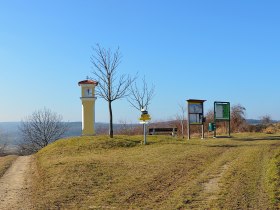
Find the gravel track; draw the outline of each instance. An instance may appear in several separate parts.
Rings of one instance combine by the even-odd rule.
[[[30,178],[31,172],[32,156],[21,156],[16,159],[12,165],[0,179],[0,209],[7,209],[5,210],[14,209],[23,209],[21,210],[29,209],[33,209],[30,200],[30,192],[31,182]]]

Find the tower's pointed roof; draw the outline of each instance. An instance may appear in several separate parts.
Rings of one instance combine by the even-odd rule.
[[[85,80],[78,82],[78,85],[85,84],[94,84],[96,87],[98,84],[98,82],[96,81],[90,80],[86,79],[88,80]]]

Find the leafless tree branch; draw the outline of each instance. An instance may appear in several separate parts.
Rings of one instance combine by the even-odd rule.
[[[186,122],[186,109],[184,105],[182,104],[177,105],[179,106],[179,112],[176,116],[176,119],[180,121],[181,128],[180,131],[181,129],[181,134],[184,139],[184,129]]]
[[[154,95],[155,87],[153,84],[150,89],[148,86],[145,77],[142,80],[142,85],[141,87],[136,84],[138,83],[134,82],[129,88],[130,92],[130,94],[128,97],[128,101],[131,105],[131,106],[140,111],[145,108],[147,111],[149,106]]]
[[[91,57],[91,62],[93,65],[93,74],[99,85],[97,86],[96,95],[102,98],[108,102],[110,122],[109,132],[111,139],[113,136],[113,125],[112,102],[114,101],[123,98],[127,96],[129,92],[128,90],[131,84],[135,81],[136,77],[132,78],[128,75],[122,75],[118,76],[117,68],[121,62],[122,57],[118,48],[113,54],[110,48],[108,49],[102,48],[99,44],[95,44],[97,45],[91,49],[93,49],[93,54]]]
[[[44,108],[43,110],[36,111],[32,114],[24,119],[21,123],[19,127],[22,137],[22,139],[19,145],[20,149],[25,151],[27,153],[33,153],[46,146],[50,143],[62,137],[65,132],[66,132],[68,128],[67,124],[62,122],[62,117],[48,109]]]
[[[245,119],[246,112],[246,108],[240,104],[238,104],[231,107],[231,127],[232,131],[236,131],[238,132],[242,131],[243,128],[246,124],[246,117]]]
[[[6,155],[5,154],[6,152],[7,142],[4,142],[0,144],[0,156]]]

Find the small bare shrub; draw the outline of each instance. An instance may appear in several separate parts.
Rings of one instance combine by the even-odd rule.
[[[21,123],[19,128],[21,133],[22,139],[19,145],[20,151],[24,154],[30,154],[36,152],[50,143],[55,141],[62,137],[65,132],[66,132],[68,128],[67,124],[62,122],[62,116],[59,115],[45,108],[46,109],[36,111],[31,115],[25,118]]]
[[[6,142],[1,144],[0,145],[0,156],[4,156],[6,154],[6,150],[7,144]]]
[[[274,134],[278,131],[277,130],[273,125],[271,126],[270,126],[264,129],[263,132],[267,134]]]

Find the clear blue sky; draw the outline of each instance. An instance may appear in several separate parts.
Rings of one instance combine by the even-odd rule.
[[[234,0],[207,1],[191,0],[172,1],[154,0],[117,1],[113,0],[88,1],[84,0],[33,0],[0,0],[0,92],[1,96],[0,111],[0,121],[19,121],[36,110],[46,107],[62,115],[66,121],[81,121],[80,87],[76,84],[88,76],[92,76],[90,57],[92,53],[91,47],[97,43],[105,47],[114,49],[119,45],[123,58],[119,69],[120,73],[145,75],[149,83],[154,83],[157,91],[149,111],[154,120],[167,120],[173,118],[179,110],[178,103],[185,104],[185,100],[191,98],[206,99],[205,110],[212,109],[214,101],[229,101],[233,104],[241,104],[247,108],[247,118],[258,118],[268,113],[274,119],[280,120],[280,98],[278,94],[280,87],[280,1]],[[113,102],[114,123],[124,120],[128,122],[136,122],[140,114],[125,101],[125,100]],[[96,101],[96,122],[108,122],[107,104],[101,98]]]

